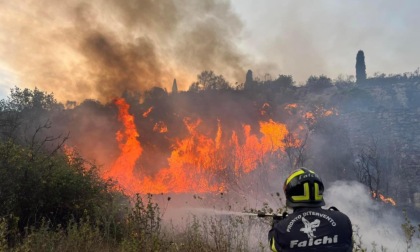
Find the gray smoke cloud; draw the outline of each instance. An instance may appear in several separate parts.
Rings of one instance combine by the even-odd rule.
[[[370,193],[367,187],[355,181],[335,181],[326,190],[324,194],[326,202],[326,207],[335,206],[342,212],[348,215],[352,222],[355,235],[356,244],[361,246],[368,251],[386,251],[401,252],[406,251],[407,242],[406,244],[404,233],[401,226],[405,221],[401,209],[390,205],[372,200]],[[262,245],[267,246],[267,236],[270,227],[270,221],[257,218],[248,218],[249,214],[245,213],[239,208],[235,208],[235,204],[231,207],[227,198],[202,195],[203,199],[197,199],[191,195],[174,195],[171,203],[165,203],[167,197],[162,195],[163,199],[161,205],[165,206],[165,221],[171,221],[171,223],[182,229],[186,224],[192,224],[189,218],[196,217],[204,223],[212,218],[224,221],[226,225],[231,225],[228,220],[241,216],[244,218],[240,228],[244,228],[246,235],[249,247],[260,250]],[[417,239],[413,239],[413,245],[407,250],[412,252],[416,251],[420,248],[420,244]],[[276,209],[280,206],[275,204],[276,199],[273,198],[266,203]],[[244,200],[252,205],[253,198],[249,197]],[[266,196],[263,192],[260,197],[264,198]],[[417,220],[411,220],[414,226]],[[242,206],[246,203],[242,202],[239,204]],[[270,251],[267,247],[264,251]],[[239,228],[233,231],[237,232]]]
[[[341,211],[348,215],[361,238],[363,247],[367,247],[371,251],[375,242],[378,250],[382,245],[389,251],[406,251],[406,246],[405,237],[401,225],[405,222],[403,214],[401,210],[396,208],[390,207],[384,203],[372,201],[370,193],[367,187],[355,181],[336,181],[326,190],[325,194],[326,204],[330,206],[335,206]],[[416,251],[420,248],[420,244],[414,244],[410,251]]]
[[[243,28],[241,22],[232,11],[229,1],[215,1],[211,0],[199,1],[177,0],[166,1],[138,0],[119,1],[115,0],[98,0],[90,1],[80,0],[58,1],[49,0],[35,1],[1,1],[0,6],[2,13],[0,17],[0,55],[2,63],[15,71],[19,80],[19,86],[34,87],[53,93],[61,100],[80,100],[86,98],[92,98],[105,101],[121,95],[125,91],[138,92],[153,86],[170,87],[172,80],[176,77],[180,89],[186,89],[202,70],[212,70],[230,79],[238,80],[244,76],[243,62],[247,59],[236,47],[233,42]]]

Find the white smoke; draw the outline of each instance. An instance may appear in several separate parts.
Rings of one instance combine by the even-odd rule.
[[[326,190],[325,195],[326,204],[330,206],[335,206],[342,212],[348,215],[352,222],[354,231],[358,230],[357,233],[361,237],[362,247],[372,250],[376,243],[376,249],[380,251],[382,246],[388,250],[385,251],[406,251],[407,245],[402,227],[402,225],[405,221],[403,212],[399,208],[389,207],[385,203],[377,202],[371,199],[369,189],[358,182],[342,181],[336,181]],[[410,251],[419,251],[420,244],[414,243]]]

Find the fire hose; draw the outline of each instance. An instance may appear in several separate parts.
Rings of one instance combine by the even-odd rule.
[[[287,217],[287,212],[282,212],[284,213],[280,215],[272,213],[259,212],[255,214],[255,215],[260,218],[272,218],[271,227],[273,228],[276,224],[277,223],[282,220],[286,217]]]
[[[286,212],[281,215],[279,215],[272,213],[259,212],[251,215],[254,215],[260,218],[271,218],[276,221],[279,221],[283,219],[287,216],[287,213]]]

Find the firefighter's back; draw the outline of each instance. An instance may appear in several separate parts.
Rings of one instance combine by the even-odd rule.
[[[327,210],[320,208],[298,208],[291,214],[273,226],[271,233],[277,246],[281,248],[281,251],[341,251],[346,252],[352,250],[352,227],[349,218],[344,214],[336,210]]]

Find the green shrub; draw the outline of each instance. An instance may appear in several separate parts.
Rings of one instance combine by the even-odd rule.
[[[134,205],[129,212],[125,221],[124,238],[122,242],[122,251],[160,251],[162,246],[161,227],[161,218],[159,206],[155,203],[152,202],[152,195],[148,193],[146,202],[142,199],[141,195],[137,194],[134,199]]]
[[[24,233],[26,227],[40,228],[43,224],[43,220],[47,220],[52,228],[60,226],[65,228],[71,221],[77,222],[88,213],[91,217],[91,222],[104,221],[102,214],[111,206],[115,207],[113,215],[118,217],[120,209],[115,206],[115,202],[124,198],[122,194],[112,189],[114,184],[109,181],[105,181],[99,177],[95,166],[86,162],[81,158],[76,156],[70,161],[64,154],[39,151],[7,141],[8,142],[0,142],[0,183],[0,215],[12,222],[10,218],[17,218],[17,225],[20,235]],[[104,222],[102,226],[110,229],[110,224]]]

